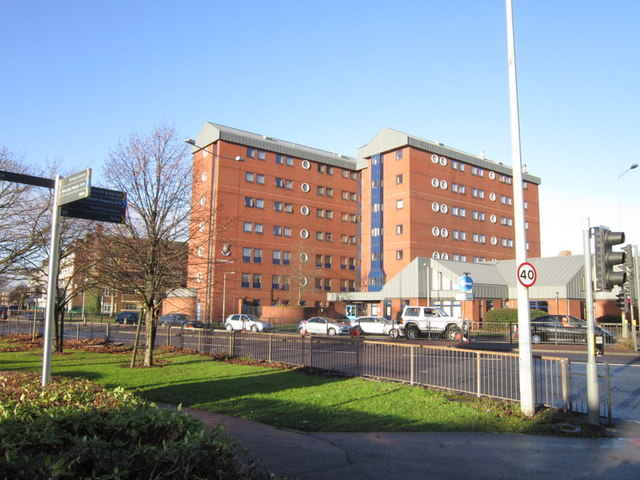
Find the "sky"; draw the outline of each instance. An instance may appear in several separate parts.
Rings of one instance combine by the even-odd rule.
[[[0,148],[6,148],[28,163],[37,165],[57,161],[68,173],[93,168],[93,184],[99,186],[99,176],[110,150],[132,133],[148,133],[157,125],[172,125],[184,137],[195,137],[204,122],[209,121],[353,157],[384,126],[479,156],[483,150],[489,160],[512,165],[505,0],[328,0],[90,1],[0,0]],[[627,243],[640,244],[640,168],[628,170],[640,157],[636,142],[639,133],[640,91],[640,3],[636,0],[513,0],[522,160],[528,172],[543,179],[540,189],[542,256],[553,256],[566,249],[581,255],[585,225],[603,225],[626,233]]]

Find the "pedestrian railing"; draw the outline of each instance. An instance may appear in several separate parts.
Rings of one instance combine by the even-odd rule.
[[[343,337],[307,336],[272,333],[230,332],[222,330],[191,329],[158,327],[155,344],[194,350],[206,354],[221,354],[300,366],[306,366],[336,372],[346,376],[379,379],[437,388],[483,397],[489,397],[513,401],[520,401],[519,368],[519,354],[387,341],[373,341],[358,337]],[[533,360],[533,373],[536,404],[559,408],[587,414],[586,387],[586,375],[565,358],[534,355]],[[134,342],[136,326],[105,324],[78,323],[66,326],[66,336],[79,339],[103,339],[130,345]],[[32,332],[32,322],[21,320],[0,321],[0,335]],[[607,369],[601,377],[601,416],[611,416],[610,382]],[[144,343],[144,328],[140,339]]]

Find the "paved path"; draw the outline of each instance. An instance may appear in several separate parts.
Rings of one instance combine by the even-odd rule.
[[[619,422],[613,434],[619,438],[597,439],[570,438],[511,434],[448,433],[305,433],[281,429],[251,421],[184,407],[184,411],[211,427],[221,424],[237,443],[250,451],[250,455],[259,460],[262,467],[282,478],[306,480],[387,479],[416,479],[497,480],[542,479],[548,480],[591,479],[639,480],[640,476],[640,422]]]

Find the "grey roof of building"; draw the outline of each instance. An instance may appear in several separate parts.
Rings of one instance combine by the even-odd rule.
[[[351,170],[356,170],[356,161],[353,157],[349,157],[275,138],[245,131],[206,121],[201,128],[195,140],[198,147],[193,148],[194,153],[200,147],[205,147],[219,140],[277,153],[293,157],[330,165]]]
[[[366,164],[365,160],[375,154],[382,153],[398,149],[406,146],[410,146],[441,155],[489,170],[504,174],[504,175],[513,176],[512,168],[508,166],[498,162],[491,161],[485,158],[469,154],[442,144],[423,139],[392,129],[385,127],[380,130],[369,143],[358,149],[357,156],[359,169],[365,168]],[[534,184],[541,184],[541,178],[523,172],[523,179]]]
[[[408,298],[427,297],[435,290],[429,284],[427,267],[443,273],[455,285],[459,277],[467,273],[474,281],[474,293],[481,298],[515,298],[517,294],[517,268],[515,260],[509,260],[475,263],[417,257],[393,278],[388,279],[382,290],[378,292],[354,292],[347,297],[353,300],[370,301],[402,297]],[[530,298],[548,299],[559,295],[563,298],[584,298],[583,277],[584,257],[580,255],[526,259],[536,268],[537,280],[535,285],[529,289]]]

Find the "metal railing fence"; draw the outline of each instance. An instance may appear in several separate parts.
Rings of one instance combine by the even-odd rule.
[[[373,341],[358,337],[341,337],[307,336],[273,333],[231,332],[223,330],[211,330],[158,327],[155,345],[190,349],[207,354],[221,354],[333,371],[349,377],[361,377],[403,382],[411,384],[444,389],[482,397],[519,401],[519,358],[517,354],[385,341]],[[572,363],[566,358],[535,355],[533,360],[536,403],[582,413],[587,412],[586,389],[586,376],[572,367]],[[67,338],[108,340],[125,344],[133,344],[137,326],[106,324],[77,323],[66,328]],[[0,336],[22,333],[32,334],[32,322],[24,320],[0,321]],[[611,416],[610,380],[607,371],[601,378],[601,416]],[[140,339],[144,344],[144,330]]]

